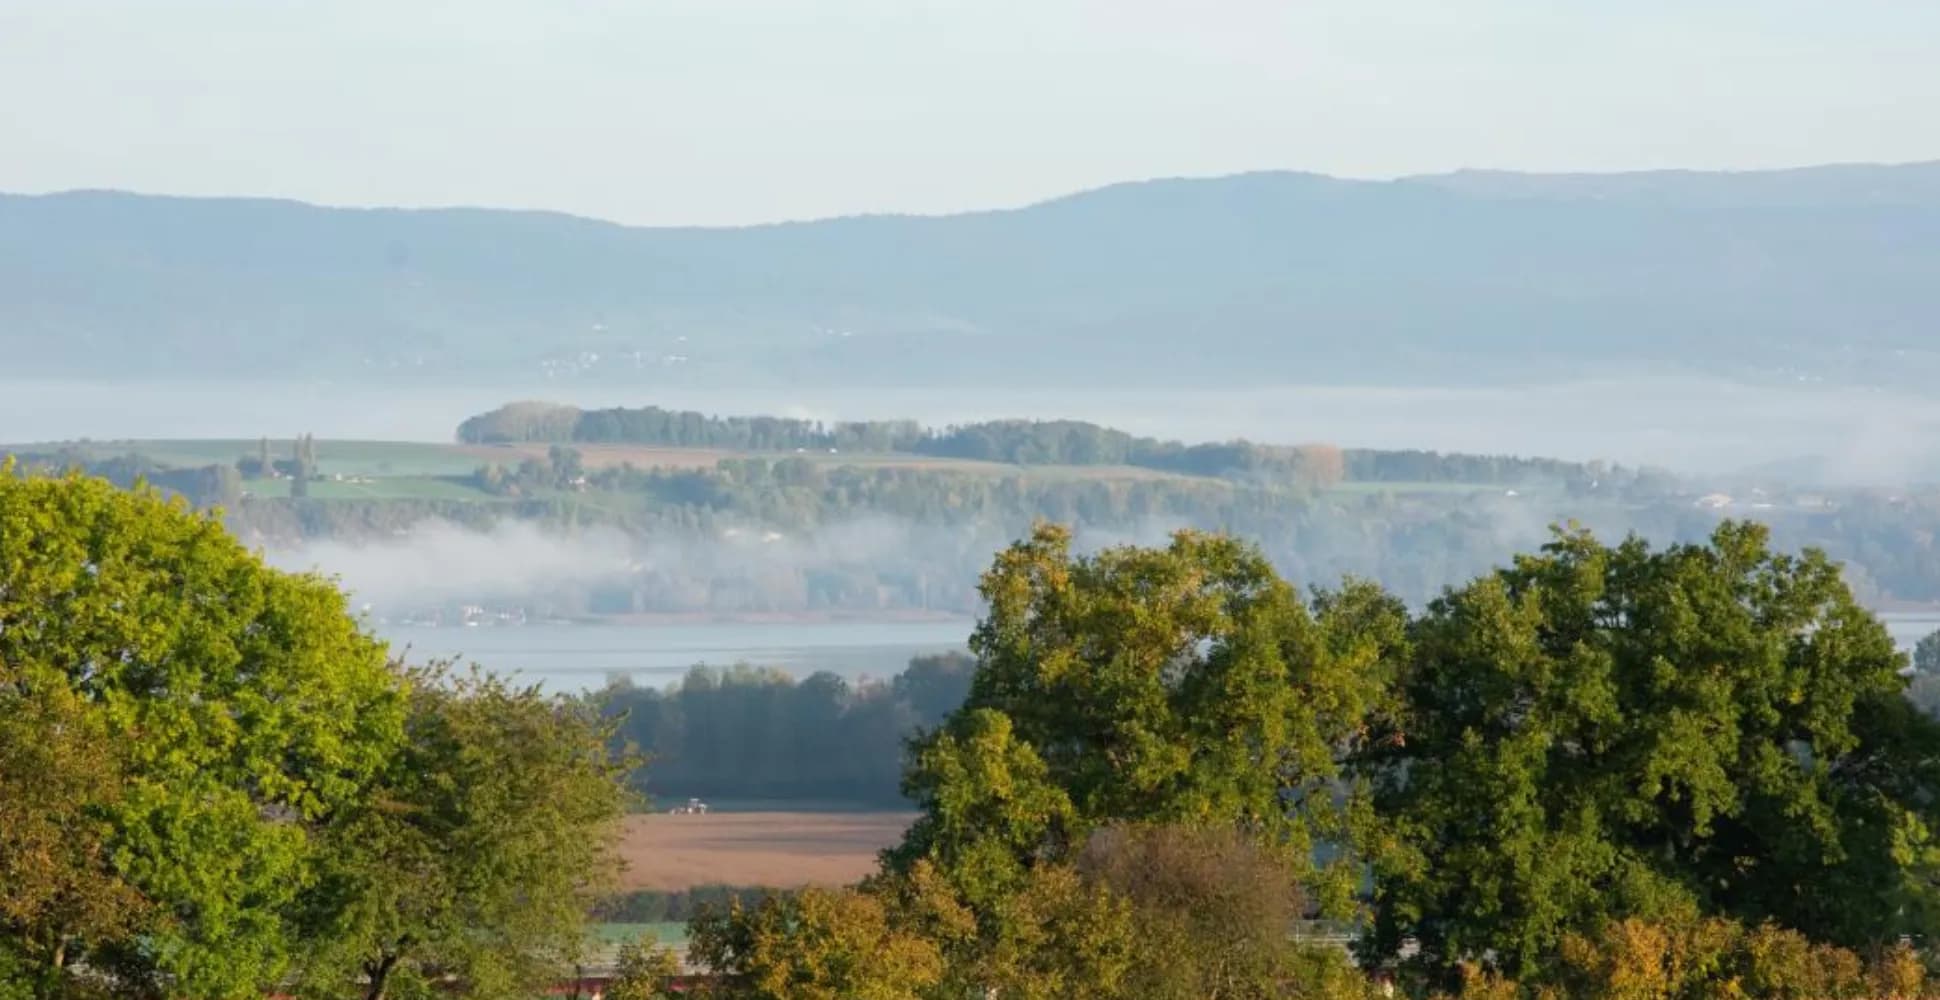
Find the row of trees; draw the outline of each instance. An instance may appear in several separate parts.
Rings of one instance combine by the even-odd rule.
[[[420,995],[433,983],[460,982],[476,996],[527,997],[580,947],[582,915],[605,861],[604,841],[627,800],[607,724],[589,707],[473,675],[400,671],[346,611],[344,596],[325,580],[270,571],[212,520],[148,490],[122,491],[102,479],[25,477],[0,468],[0,997],[259,997],[271,991],[314,997]]]
[[[1361,970],[1395,977],[1410,995],[1593,997],[1907,997],[1932,995],[1917,953],[1940,919],[1940,849],[1930,832],[1940,810],[1940,728],[1905,700],[1902,656],[1821,554],[1777,555],[1756,525],[1725,524],[1705,543],[1657,549],[1565,531],[1543,550],[1449,592],[1416,615],[1375,586],[1356,583],[1303,600],[1253,548],[1225,538],[1182,533],[1167,547],[1073,555],[1069,533],[1049,526],[1000,555],[981,585],[990,610],[971,638],[978,662],[967,703],[914,745],[906,783],[921,816],[873,879],[846,893],[808,893],[717,913],[695,923],[694,956],[724,974],[724,994],[739,997],[1364,997],[1371,981],[1328,953],[1290,940],[1296,915],[1334,916],[1357,928]]]
[[[831,673],[817,673],[799,681],[779,670],[739,666],[722,669],[698,667],[668,691],[617,680],[590,697],[594,705],[617,724],[616,735],[653,761],[651,772],[640,771],[641,791],[669,798],[703,796],[733,799],[785,799],[901,806],[904,802],[899,786],[903,743],[913,732],[934,727],[967,696],[972,664],[963,654],[916,657],[904,672],[887,681],[853,684]]]
[[[849,451],[914,454],[1026,465],[1134,466],[1194,475],[1273,480],[1321,487],[1342,481],[1517,483],[1611,479],[1635,486],[1641,474],[1621,467],[1595,467],[1555,460],[1413,451],[1343,450],[1324,445],[1287,446],[1238,441],[1193,445],[1139,436],[1087,422],[1071,420],[998,420],[932,429],[908,420],[833,423],[781,417],[727,417],[653,407],[587,410],[541,403],[515,403],[463,421],[456,435],[464,443],[626,444],[753,451]],[[1675,486],[1667,475],[1643,475],[1644,484],[1658,490]]]

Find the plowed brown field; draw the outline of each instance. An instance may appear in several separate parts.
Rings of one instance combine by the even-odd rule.
[[[643,814],[626,819],[620,851],[627,866],[621,877],[623,889],[679,890],[709,884],[790,888],[808,885],[837,886],[854,883],[875,869],[877,852],[898,842],[914,815],[902,812],[846,813],[832,812],[719,812],[706,815]]]

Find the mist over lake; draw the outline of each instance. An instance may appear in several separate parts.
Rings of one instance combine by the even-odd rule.
[[[828,671],[853,682],[865,678],[884,680],[902,671],[912,657],[964,650],[973,622],[956,620],[935,622],[683,623],[646,625],[540,625],[472,628],[381,625],[375,631],[413,664],[441,658],[468,662],[564,693],[600,688],[613,678],[626,678],[636,685],[663,686],[675,682],[695,665],[728,666],[741,663],[779,669],[797,678]]]

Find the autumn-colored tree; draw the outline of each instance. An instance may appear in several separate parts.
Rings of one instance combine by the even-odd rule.
[[[108,847],[113,831],[108,819],[123,792],[120,764],[108,742],[106,720],[67,685],[66,679],[39,668],[12,668],[0,662],[0,996],[69,997],[106,992],[105,985],[73,977],[70,970],[86,960],[89,945],[121,939],[144,924],[150,901],[113,866]]]
[[[733,1000],[919,1000],[944,979],[945,963],[937,943],[900,925],[879,894],[851,890],[831,891],[811,888],[786,897],[771,897],[750,908],[735,902],[728,910],[711,912],[695,920],[690,927],[690,954],[723,978],[716,992]]]
[[[1077,866],[1086,878],[1128,901],[1133,908],[1139,944],[1135,995],[1146,997],[1190,997],[1267,998],[1285,996],[1297,980],[1313,972],[1293,932],[1305,909],[1301,890],[1282,851],[1231,828],[1117,824],[1096,831],[1078,855]]]
[[[1541,985],[1520,985],[1473,965],[1464,965],[1457,995],[1466,1000],[1710,1000],[1924,1000],[1940,995],[1915,952],[1902,944],[1880,949],[1870,963],[1853,951],[1812,941],[1800,933],[1768,924],[1751,927],[1726,919],[1699,917],[1689,911],[1662,921],[1612,920],[1594,933],[1566,935],[1558,952],[1553,976]]]

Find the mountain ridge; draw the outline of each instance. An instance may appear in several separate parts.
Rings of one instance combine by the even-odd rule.
[[[1502,168],[1473,167],[1384,178],[1348,177],[1298,169],[1266,168],[1213,174],[1165,175],[1111,182],[1011,205],[985,206],[940,212],[871,211],[724,225],[635,223],[564,210],[459,203],[418,205],[341,203],[277,195],[203,195],[154,192],[131,188],[93,187],[26,192],[0,190],[0,199],[50,199],[99,197],[170,201],[251,203],[351,212],[414,214],[465,213],[547,217],[593,223],[632,230],[679,231],[731,231],[807,225],[854,220],[953,219],[968,216],[1016,213],[1117,190],[1180,184],[1216,183],[1260,178],[1298,180],[1367,187],[1430,186],[1476,193],[1478,184],[1524,184],[1532,187],[1589,189],[1609,185],[1628,186],[1643,182],[1676,182],[1701,179],[1749,179],[1794,180],[1839,177],[1843,182],[1861,175],[1923,175],[1926,193],[1940,199],[1940,159],[1897,162],[1846,161],[1783,167],[1722,169],[1661,168],[1614,171],[1536,171]]]
[[[1371,182],[1284,171],[1120,183],[1020,207],[940,216],[872,215],[743,227],[639,227],[539,209],[323,207],[289,199],[198,198],[95,191],[0,197],[0,354],[16,374],[238,377],[396,373],[450,380],[543,376],[642,384],[1069,384],[1099,377],[1132,385],[1483,382],[1644,370],[1926,387],[1940,371],[1931,331],[1940,326],[1940,163],[1751,172],[1554,175],[1473,171]]]

